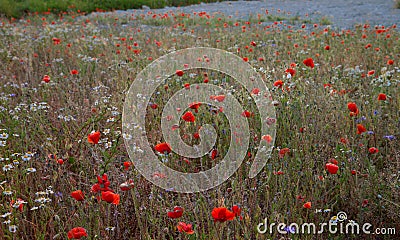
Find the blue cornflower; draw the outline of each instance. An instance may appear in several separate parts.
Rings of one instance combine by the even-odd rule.
[[[395,139],[397,138],[393,135],[387,135],[383,137],[387,139],[390,141],[394,140]]]
[[[366,120],[366,118],[367,117],[363,116],[355,121],[357,122],[355,123],[359,123]]]
[[[288,233],[293,233],[291,234],[296,233],[296,229],[295,226],[287,226],[283,229]]]

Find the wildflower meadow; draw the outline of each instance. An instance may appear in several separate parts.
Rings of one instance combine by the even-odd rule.
[[[184,13],[178,10],[156,13],[151,10],[125,12],[95,12],[87,15],[71,7],[67,12],[55,13],[49,12],[27,14],[20,18],[0,18],[0,25],[0,239],[398,239],[400,232],[400,94],[400,35],[396,25],[378,26],[361,23],[346,30],[336,28],[324,19],[317,20],[278,9],[266,9],[248,19],[241,19],[219,13],[202,12]],[[276,125],[276,136],[261,134],[262,109],[258,109],[253,97],[260,92],[256,88],[250,92],[227,73],[206,69],[188,69],[183,65],[160,85],[148,100],[143,133],[160,162],[177,171],[191,173],[206,171],[218,165],[227,153],[235,132],[222,107],[217,107],[193,99],[186,109],[177,109],[182,117],[172,127],[186,144],[192,146],[199,144],[202,137],[201,126],[208,124],[217,134],[216,142],[205,155],[195,158],[181,156],[175,152],[161,131],[163,109],[177,91],[195,91],[198,84],[209,84],[224,88],[226,92],[208,97],[218,105],[231,97],[235,97],[243,109],[235,118],[247,121],[250,135],[243,162],[234,174],[221,184],[204,192],[180,193],[154,185],[136,169],[134,160],[129,157],[125,142],[136,136],[125,133],[122,126],[125,97],[136,76],[149,64],[167,54],[194,46],[220,49],[238,56],[261,76],[271,95],[271,106],[277,114],[267,122]],[[313,223],[318,227],[320,223],[346,223],[371,224],[370,232],[348,233],[339,232],[299,233],[294,226],[275,228],[280,223]],[[258,151],[260,140],[272,144],[273,149],[267,163],[256,177],[249,178],[248,173]],[[168,175],[155,171],[151,177],[158,181],[168,181]],[[259,229],[260,223],[275,223],[275,227],[264,232]],[[198,61],[210,61],[206,55]],[[342,220],[338,212],[347,213]]]

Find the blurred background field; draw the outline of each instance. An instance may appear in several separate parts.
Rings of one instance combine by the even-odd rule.
[[[185,6],[193,4],[216,2],[216,0],[143,0],[109,0],[105,1],[101,0],[0,0],[0,14],[3,14],[8,17],[20,17],[25,14],[39,12],[37,13],[51,12],[55,13],[60,12],[75,11],[77,10],[88,13],[96,11],[124,10],[131,9],[139,9],[145,6],[152,8],[162,8],[166,6]]]

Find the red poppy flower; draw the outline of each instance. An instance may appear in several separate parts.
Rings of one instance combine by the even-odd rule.
[[[304,201],[305,197],[306,196],[297,195],[296,198],[298,200]]]
[[[349,142],[347,138],[342,138],[344,137],[340,138],[340,141],[341,143],[346,145],[350,143]]]
[[[63,165],[64,164],[64,160],[62,159],[58,159],[57,162],[58,164]]]
[[[213,217],[215,222],[221,222],[230,221],[234,219],[235,217],[235,213],[228,210],[228,209],[224,207],[220,207],[218,208],[214,208],[212,211],[212,217]]]
[[[98,183],[94,184],[91,189],[92,192],[98,192],[109,191],[113,192],[113,190],[109,188],[110,183],[106,174],[102,174],[104,175],[102,177],[98,176],[97,177]]]
[[[387,98],[386,94],[382,93],[381,92],[378,96],[378,100],[383,100],[383,101],[387,100]]]
[[[394,60],[389,59],[387,62],[388,65],[393,65],[394,64]]]
[[[355,170],[351,170],[351,174],[354,175],[358,174],[357,173],[357,171]]]
[[[88,135],[88,142],[92,144],[97,144],[99,142],[100,138],[100,132],[98,131],[94,132],[93,132]]]
[[[194,232],[192,228],[192,224],[187,224],[183,222],[179,222],[177,226],[178,231],[180,232],[184,232],[188,234],[193,234]]]
[[[44,75],[42,80],[47,83],[50,82],[50,77],[48,75]]]
[[[282,80],[278,80],[276,81],[275,81],[273,85],[276,86],[274,87],[282,88],[283,84],[283,81]]]
[[[266,143],[271,143],[272,141],[272,137],[269,135],[263,135],[262,138],[264,140],[268,142]]]
[[[296,74],[296,70],[293,69],[293,68],[289,68],[285,70],[285,72],[290,74],[292,77]]]
[[[336,174],[339,168],[336,164],[331,163],[327,163],[325,166],[325,168],[328,172],[332,174]]]
[[[61,43],[61,39],[57,38],[52,38],[54,46],[55,45],[57,45]]]
[[[101,194],[101,198],[102,200],[115,205],[118,205],[120,201],[120,195],[118,194],[116,194],[110,191],[103,191]]]
[[[314,62],[312,58],[307,58],[309,59],[305,59],[303,62],[305,65],[311,68],[314,68],[315,64],[314,66]]]
[[[157,144],[154,148],[157,152],[164,154],[165,152],[170,153],[172,151],[170,145],[168,143],[165,142]]]
[[[175,206],[173,210],[173,211],[168,212],[167,215],[170,218],[174,218],[172,219],[179,218],[183,215],[183,208],[179,206]]]
[[[348,109],[352,112],[357,112],[358,110],[357,105],[353,102],[349,102],[347,106],[348,106]]]
[[[241,221],[243,218],[241,215],[241,208],[239,206],[235,205],[232,207],[232,211],[235,215],[237,218],[239,215]]]
[[[350,101],[347,105],[347,106],[350,111],[350,116],[354,116],[358,114],[359,112],[359,110],[356,104],[357,103],[351,102]]]
[[[361,124],[357,124],[357,134],[363,134],[361,133],[366,132],[366,128]]]
[[[307,209],[310,209],[312,205],[311,202],[307,202],[303,204],[303,207]]]
[[[249,118],[253,116],[254,114],[246,110],[241,114],[243,117]]]
[[[282,148],[284,149],[280,149],[279,152],[279,157],[282,158],[288,153],[290,152],[290,149],[288,148]]]
[[[326,50],[330,50],[330,46],[328,45],[327,45],[323,48]]]
[[[75,190],[77,191],[73,191],[71,194],[71,198],[72,196],[75,200],[79,201],[83,201],[84,199],[84,193],[80,190]]]
[[[73,70],[72,69],[70,73],[73,75],[77,75],[79,73],[78,70],[74,69]]]
[[[184,72],[181,70],[176,70],[176,75],[181,76],[183,76]]]
[[[193,135],[193,136],[195,139],[199,139],[200,137],[199,133],[197,132],[196,131]]]
[[[121,184],[120,185],[120,189],[123,191],[127,191],[133,188],[134,187],[133,180],[129,179],[131,180],[129,180]]]
[[[124,170],[128,170],[129,168],[132,164],[133,163],[129,161],[125,161],[123,164],[124,168]]]
[[[329,162],[333,164],[338,165],[338,161],[336,159],[332,158],[328,160],[330,161]]]
[[[189,103],[189,108],[196,110],[195,111],[195,113],[198,113],[198,109],[201,105],[202,104],[198,102],[194,102],[190,104]]]
[[[17,204],[15,200],[12,200],[10,203],[11,207],[15,207],[19,209],[20,212],[24,211],[23,210],[23,204],[26,203],[25,201],[20,198],[17,199]]]
[[[254,88],[252,91],[253,94],[258,95],[260,92],[261,91],[257,88]]]
[[[368,71],[367,75],[370,76],[375,74],[375,70],[372,70]]]
[[[183,120],[187,122],[195,122],[195,117],[191,111],[189,111],[185,113],[182,117]]]
[[[150,103],[152,104],[149,104],[152,109],[157,109],[158,107],[158,105],[154,103]]]
[[[376,148],[374,147],[370,147],[372,148],[369,148],[369,153],[372,154],[378,153],[380,151]]]
[[[72,229],[67,233],[68,239],[79,239],[85,236],[88,236],[86,231],[87,230],[81,227],[76,227]]]
[[[210,97],[211,100],[215,100],[219,102],[223,102],[225,98],[225,95],[218,95],[216,96],[210,96]]]
[[[210,158],[213,160],[217,157],[218,153],[217,149],[213,149],[210,153]]]

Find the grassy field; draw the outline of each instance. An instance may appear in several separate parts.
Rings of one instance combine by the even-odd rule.
[[[223,15],[169,13],[165,15],[133,13],[129,16],[106,13],[89,17],[75,11],[57,15],[33,15],[20,19],[2,19],[0,27],[0,80],[0,135],[1,239],[64,239],[68,238],[103,239],[372,239],[377,235],[307,234],[258,233],[257,225],[267,219],[268,223],[328,223],[340,211],[346,212],[349,220],[372,224],[373,228],[397,228],[397,238],[400,230],[400,214],[399,174],[400,168],[399,137],[400,97],[399,33],[395,26],[376,27],[362,24],[346,31],[338,31],[305,18],[293,17],[287,13],[270,9],[269,14],[254,16],[251,21],[238,21]],[[152,98],[146,114],[147,138],[153,147],[164,141],[159,129],[162,109],[168,98],[187,84],[207,82],[229,89],[249,113],[248,120],[252,136],[247,156],[239,170],[223,184],[204,193],[178,194],[154,186],[140,175],[128,157],[121,131],[121,115],[125,94],[138,73],[155,59],[173,51],[195,46],[213,47],[229,51],[241,57],[260,73],[273,95],[277,118],[277,134],[274,151],[263,171],[253,180],[247,176],[260,137],[260,119],[250,94],[228,76],[211,70],[190,70],[170,77]],[[194,133],[203,124],[212,122],[219,136],[215,148],[218,153],[213,160],[208,154],[200,159],[184,159],[172,153],[160,157],[171,167],[182,171],[193,172],[210,168],[220,161],[229,145],[230,127],[224,115],[204,104],[199,107],[195,123],[181,122],[182,136],[189,145],[199,143]],[[396,239],[394,235],[380,235],[378,239]],[[262,22],[279,17],[282,21]]]
[[[3,14],[8,17],[20,17],[30,13],[48,13],[46,12],[58,13],[75,11],[79,11],[83,13],[88,13],[96,11],[124,10],[129,9],[139,9],[145,6],[152,8],[162,8],[166,6],[184,6],[194,4],[216,2],[216,0],[158,0],[114,0],[110,1],[96,0],[15,0],[0,0],[0,14]]]

